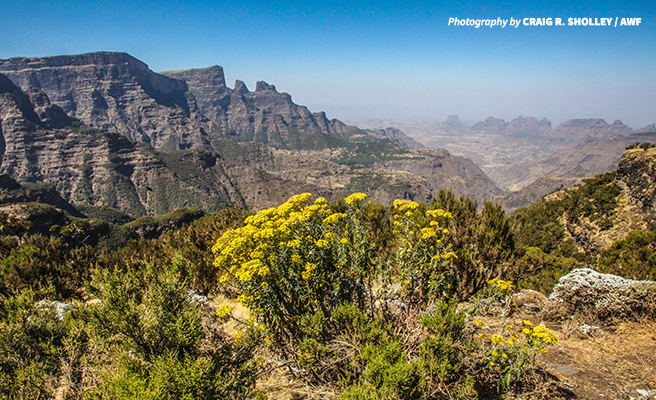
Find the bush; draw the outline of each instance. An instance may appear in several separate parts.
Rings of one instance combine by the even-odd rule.
[[[85,309],[85,317],[89,325],[90,337],[101,350],[98,361],[101,372],[98,377],[98,390],[91,393],[98,398],[206,399],[249,398],[252,394],[257,366],[253,359],[253,352],[258,340],[255,332],[251,332],[235,343],[217,328],[216,316],[191,289],[185,260],[178,256],[172,260],[167,269],[159,272],[149,268],[139,271],[98,271],[88,290],[101,301]]]
[[[630,279],[639,280],[656,280],[656,233],[652,231],[647,232],[641,231],[635,231],[628,234],[626,238],[616,241],[608,248],[601,251],[598,262],[599,272],[614,274]]]
[[[303,315],[312,315],[320,311],[329,316],[338,305],[344,302],[354,302],[363,310],[369,297],[366,286],[373,265],[371,245],[368,234],[363,225],[361,207],[366,195],[359,193],[346,197],[347,213],[332,212],[324,198],[319,198],[311,205],[306,205],[311,194],[305,193],[291,198],[279,207],[261,211],[247,219],[244,227],[227,231],[217,242],[212,251],[218,254],[214,264],[224,272],[221,281],[234,286],[240,294],[238,301],[248,308],[278,343],[282,344],[286,338],[297,344],[303,337],[296,320]]]
[[[0,294],[8,295],[30,287],[38,291],[42,288],[54,287],[55,297],[59,299],[66,299],[78,296],[83,284],[89,279],[91,266],[95,256],[93,249],[87,246],[71,249],[58,237],[46,237],[38,234],[27,237],[20,241],[8,241],[4,250],[4,255],[0,260]]]
[[[48,302],[38,303],[38,300],[52,295],[52,289],[35,292],[27,288],[16,295],[2,298],[2,310],[0,322],[0,393],[4,398],[15,399],[34,399],[44,397],[54,397],[55,392],[60,383],[62,360],[66,359],[65,342],[69,329],[68,317],[58,314],[57,309]]]
[[[452,216],[446,226],[450,232],[448,239],[457,258],[454,259],[457,286],[453,290],[459,299],[466,299],[485,287],[488,281],[505,274],[511,263],[515,252],[515,241],[511,222],[500,205],[485,202],[479,213],[476,201],[464,196],[457,199],[451,191],[441,190],[438,196],[431,201],[431,209],[442,209]]]
[[[457,282],[453,261],[458,258],[442,240],[450,233],[445,227],[452,215],[441,210],[430,210],[422,212],[419,204],[415,202],[406,200],[394,200],[394,228],[393,232],[401,242],[399,247],[394,256],[397,270],[406,294],[406,299],[414,304],[425,303],[451,295]]]

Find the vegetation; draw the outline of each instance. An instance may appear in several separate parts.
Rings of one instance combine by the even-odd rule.
[[[508,315],[515,287],[550,291],[558,278],[574,268],[588,266],[634,279],[655,279],[655,237],[653,232],[635,232],[602,251],[598,259],[580,253],[568,237],[562,219],[586,218],[601,227],[615,216],[617,189],[612,183],[612,175],[605,175],[507,216],[499,206],[486,202],[481,208],[472,200],[443,190],[429,205],[398,199],[389,207],[370,203],[362,192],[331,203],[306,193],[293,197],[281,205],[252,215],[240,209],[226,209],[215,215],[202,215],[199,210],[185,209],[165,216],[140,219],[120,226],[105,222],[71,218],[51,226],[44,234],[34,232],[26,220],[0,212],[0,393],[4,398],[133,399],[180,399],[266,398],[255,389],[255,382],[272,368],[284,366],[310,384],[330,387],[338,399],[371,399],[498,398],[522,391],[532,375],[537,357],[558,341],[552,331],[528,321],[493,332],[473,316]],[[238,300],[248,311],[244,318],[233,312],[234,302],[213,306],[209,299],[216,295]],[[227,321],[237,322],[237,335],[229,335],[224,328]],[[282,363],[268,366],[260,358],[263,354]],[[462,300],[468,300],[469,307],[457,307]]]

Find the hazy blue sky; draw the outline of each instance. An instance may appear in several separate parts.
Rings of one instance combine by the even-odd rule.
[[[351,120],[367,119],[444,120],[448,114],[458,114],[465,123],[473,123],[490,115],[508,120],[521,114],[547,118],[556,124],[570,118],[603,118],[610,122],[619,118],[635,129],[656,122],[656,2],[648,1],[562,1],[500,2],[472,1],[456,3],[435,1],[327,1],[315,3],[292,1],[283,6],[277,1],[88,1],[84,2],[4,0],[0,28],[0,58],[69,54],[97,51],[126,51],[149,65],[155,71],[205,67],[217,64],[223,66],[230,86],[235,79],[243,79],[251,90],[257,80],[264,80],[291,94],[295,102],[306,105],[313,111],[325,110],[330,117]],[[639,26],[550,26],[488,27],[448,26],[449,17],[480,19],[562,18],[565,25],[568,18],[643,18]]]

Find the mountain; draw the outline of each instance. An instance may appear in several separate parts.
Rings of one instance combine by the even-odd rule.
[[[260,81],[253,93],[238,81],[234,89],[227,88],[221,67],[171,72],[166,76],[150,71],[145,64],[124,53],[95,53],[81,55],[0,60],[2,90],[0,107],[1,171],[21,183],[47,183],[54,186],[62,198],[91,215],[107,208],[120,210],[133,218],[167,212],[174,208],[195,206],[212,213],[231,204],[256,209],[278,204],[294,194],[305,191],[326,196],[341,196],[354,191],[366,191],[376,200],[386,202],[395,198],[428,199],[442,188],[450,188],[460,195],[469,195],[480,201],[501,194],[495,184],[471,161],[443,150],[407,148],[418,144],[396,132],[366,132],[293,103],[289,94],[277,92],[274,86]]]
[[[413,139],[405,134],[402,130],[394,128],[389,127],[384,129],[364,129],[368,134],[375,135],[381,137],[390,139],[393,142],[402,146],[414,149],[424,148],[425,146],[421,143]]]
[[[549,134],[550,136],[572,142],[578,141],[605,140],[620,136],[627,136],[631,135],[635,132],[619,120],[615,120],[612,125],[601,119],[573,119],[564,122],[555,127]]]
[[[643,147],[626,150],[619,160],[616,170],[585,180],[583,184],[556,191],[544,197],[539,201],[524,209],[517,210],[514,215],[521,228],[520,241],[524,241],[526,245],[540,247],[547,253],[556,255],[562,253],[570,257],[578,252],[595,256],[618,240],[624,239],[633,231],[649,231],[654,229],[656,220],[656,148]],[[564,245],[567,241],[571,242],[575,247]]]
[[[542,159],[525,161],[511,165],[498,167],[490,176],[502,186],[514,191],[518,190],[545,176],[561,178],[580,178],[589,177],[615,170],[620,159],[628,145],[637,141],[633,136],[619,137],[609,141],[591,141],[573,145],[555,150],[551,155]]]
[[[207,147],[208,142],[205,130],[206,120],[200,112],[185,83],[151,71],[146,64],[125,53],[102,52],[70,56],[15,58],[0,61],[0,71],[25,91],[29,91],[31,87],[41,89],[57,105],[72,117],[77,118],[88,126],[122,134],[128,139],[145,143],[154,148],[166,150]]]
[[[345,139],[361,133],[356,127],[349,126],[336,119],[329,120],[323,112],[312,113],[305,107],[294,104],[289,94],[277,92],[276,87],[262,81],[257,82],[255,90],[251,93],[244,82],[237,80],[233,90],[226,86],[223,69],[218,66],[208,68],[161,72],[162,74],[185,82],[196,99],[200,110],[212,121],[213,131],[218,133],[221,137],[235,137],[239,140],[254,141],[282,148],[293,148],[322,147],[333,139]]]
[[[512,209],[562,186],[567,187],[580,178],[588,177],[614,170],[626,147],[633,142],[656,141],[656,136],[650,134],[655,130],[651,124],[635,132],[617,119],[611,125],[602,119],[574,119],[562,122],[552,129],[550,120],[521,115],[511,121],[490,117],[469,127],[464,125],[457,116],[451,115],[443,122],[410,122],[381,120],[365,121],[357,124],[362,128],[379,129],[384,126],[393,127],[428,146],[448,149],[451,153],[464,156],[472,160],[500,187],[509,192],[503,201],[508,209]]]

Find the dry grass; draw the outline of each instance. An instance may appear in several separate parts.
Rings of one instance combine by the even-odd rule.
[[[209,301],[215,306],[219,306],[226,304],[232,308],[233,310],[231,314],[234,318],[231,319],[222,326],[223,330],[230,335],[233,336],[238,332],[243,330],[239,321],[247,321],[250,316],[248,310],[244,307],[235,299],[230,298],[223,295],[219,295]]]
[[[642,398],[637,390],[653,391],[656,396],[656,322],[645,322],[641,323],[624,323],[615,327],[594,329],[592,333],[583,334],[580,329],[576,332],[570,328],[568,332],[559,332],[561,341],[551,352],[541,360],[546,364],[563,364],[575,369],[579,372],[569,377],[561,376],[563,380],[569,383],[580,397],[590,399],[619,399],[632,397],[638,399]]]

